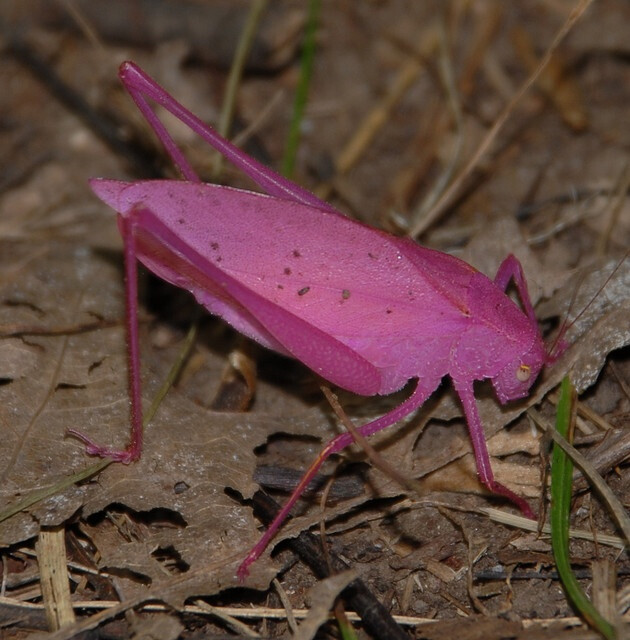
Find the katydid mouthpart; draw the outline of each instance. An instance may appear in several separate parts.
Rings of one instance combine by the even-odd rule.
[[[387,428],[422,405],[448,375],[459,397],[469,429],[480,481],[492,492],[513,501],[528,518],[534,516],[527,502],[494,479],[473,389],[475,380],[489,379],[501,404],[526,396],[542,367],[553,359],[546,352],[520,263],[512,254],[503,261],[493,281],[462,260],[349,219],[318,197],[265,167],[227,141],[181,105],[135,64],[127,61],[120,66],[120,79],[186,180],[159,180],[128,182],[94,178],[89,183],[96,195],[116,211],[124,245],[129,382],[131,405],[131,441],[124,451],[102,446],[74,430],[70,432],[85,443],[88,453],[127,463],[139,459],[142,448],[142,417],[137,313],[136,259],[161,278],[193,293],[198,302],[240,332],[264,346],[297,359],[333,384],[361,395],[390,394],[414,379],[412,394],[391,412],[357,429],[365,437]],[[202,183],[148,103],[149,99],[163,106],[258,184],[267,194]],[[260,556],[323,461],[354,442],[352,434],[342,433],[327,444],[266,532],[237,569],[242,580],[248,573],[248,567]],[[522,308],[506,295],[507,286],[514,281]]]

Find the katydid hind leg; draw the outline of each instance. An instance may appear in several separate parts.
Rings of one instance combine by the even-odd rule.
[[[240,579],[244,580],[249,572],[249,566],[258,559],[269,544],[297,501],[327,458],[331,455],[344,449],[355,441],[352,434],[346,432],[337,436],[327,443],[314,462],[307,470],[289,498],[260,539],[252,548],[238,569],[237,573]],[[394,409],[383,416],[356,429],[361,436],[368,437],[392,425],[408,415],[423,404],[428,397],[435,389],[439,381],[434,385],[421,384],[418,380],[411,396]]]
[[[69,429],[68,433],[85,443],[88,454],[111,459],[124,463],[128,463],[138,460],[141,456],[143,441],[143,423],[141,389],[139,340],[138,331],[138,311],[137,262],[136,241],[134,231],[134,216],[133,212],[127,216],[120,216],[124,245],[125,284],[127,356],[128,380],[130,402],[131,434],[130,441],[126,449],[118,450],[99,445],[76,429]]]
[[[453,380],[454,386],[460,398],[467,423],[475,457],[478,476],[481,482],[493,493],[507,498],[517,506],[525,516],[531,519],[535,519],[534,513],[527,502],[505,486],[495,480],[491,465],[485,437],[474,394],[472,382],[460,382]]]
[[[157,102],[223,155],[226,159],[248,176],[268,194],[285,200],[308,205],[338,214],[336,209],[310,192],[258,162],[224,138],[173,98],[170,94],[132,62],[127,61],[121,64],[119,72],[120,79],[176,164],[182,171],[187,180],[198,182],[198,177],[148,104],[147,98]]]
[[[146,100],[145,95],[162,104],[170,111],[173,112],[163,100],[173,100],[166,92],[132,64],[139,74],[124,74],[122,65],[119,72],[120,79],[136,105],[164,147],[174,163],[181,172],[185,179],[191,182],[200,182],[200,179],[165,127]]]

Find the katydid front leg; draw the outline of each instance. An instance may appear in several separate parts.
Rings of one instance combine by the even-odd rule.
[[[527,502],[505,486],[495,480],[490,461],[487,445],[474,394],[472,381],[459,381],[454,379],[453,384],[462,404],[476,461],[477,473],[480,480],[492,493],[504,496],[517,505],[524,515],[531,519],[535,519],[535,515]]]
[[[527,282],[520,262],[512,253],[503,260],[494,279],[495,284],[503,291],[507,290],[510,280],[513,280],[518,291],[519,297],[527,315],[532,323],[536,324],[537,320],[528,289]]]
[[[525,275],[520,261],[512,254],[509,254],[500,265],[494,280],[495,284],[505,292],[508,287],[511,279],[514,281],[520,299],[526,313],[532,323],[537,325],[537,320],[531,300]],[[563,330],[561,330],[556,340],[548,349],[545,359],[545,364],[552,364],[567,350],[570,345],[563,338]]]

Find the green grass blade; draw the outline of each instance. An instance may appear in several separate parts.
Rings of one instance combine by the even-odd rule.
[[[342,640],[358,640],[358,637],[351,624],[347,619],[342,621],[337,617],[337,621]]]
[[[110,459],[102,459],[94,464],[70,476],[59,479],[51,484],[34,491],[18,502],[0,510],[0,522],[9,518],[41,501],[58,494],[75,484],[84,481],[97,474],[114,462]],[[173,385],[183,367],[194,344],[197,334],[197,323],[195,322],[190,328],[178,357],[171,368],[166,379],[158,391],[149,409],[143,416],[143,428],[151,421],[167,392]]]
[[[229,132],[233,118],[236,104],[236,98],[246,62],[264,11],[269,0],[255,0],[251,6],[242,32],[240,36],[230,69],[218,124],[216,128],[219,134],[225,137],[229,137]],[[213,168],[213,180],[217,180],[222,170],[224,159],[221,154],[217,154],[215,160]]]
[[[114,462],[110,459],[103,459],[77,473],[67,477],[62,478],[50,485],[34,491],[18,502],[11,505],[0,511],[0,522],[6,520],[20,512],[25,510],[41,501],[58,494],[75,484],[86,480],[100,472]]]
[[[553,448],[551,478],[551,509],[550,514],[552,546],[557,569],[568,599],[588,624],[599,632],[608,640],[614,640],[616,636],[614,627],[602,617],[583,591],[571,569],[569,554],[569,519],[571,502],[573,463],[564,451],[554,442]],[[562,382],[559,401],[557,408],[556,429],[566,439],[572,418],[575,392],[568,377],[565,377]]]
[[[281,173],[288,178],[292,176],[300,140],[300,128],[307,100],[316,48],[316,37],[321,0],[309,0],[309,12],[301,60],[300,78],[297,86],[292,118],[283,159]]]

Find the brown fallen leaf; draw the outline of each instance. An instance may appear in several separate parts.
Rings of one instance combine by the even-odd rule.
[[[165,509],[180,526],[158,526],[146,528],[142,540],[104,539],[99,551],[103,568],[128,570],[151,582],[164,579],[163,567],[152,555],[157,548],[169,548],[190,568],[231,554],[241,559],[259,535],[251,512],[226,494],[227,486],[247,497],[257,488],[252,478],[256,462],[253,450],[279,429],[320,435],[329,429],[328,423],[307,414],[296,418],[208,412],[176,391],[169,395],[146,433],[146,447],[141,461],[131,465],[112,465],[94,480],[55,495],[0,524],[0,544],[11,545],[35,536],[40,525],[55,526],[68,520],[80,511],[85,518],[117,504],[139,514]],[[0,503],[3,507],[92,463],[80,442],[64,436],[69,427],[79,428],[102,442],[123,443],[128,436],[128,407],[124,329],[122,325],[76,334],[13,338],[7,343],[14,355],[2,373],[6,383],[0,386],[0,419],[6,439],[0,453],[0,471],[3,480]],[[0,318],[22,314],[25,322],[64,324],[84,322],[87,317],[121,318],[122,283],[118,266],[99,254],[65,244],[53,246],[30,262],[28,276],[5,280],[0,288]],[[152,358],[145,359],[145,401],[154,394],[162,378],[152,374]],[[7,274],[19,251],[2,251],[3,272]]]

